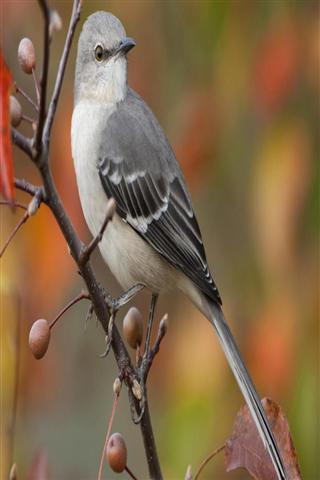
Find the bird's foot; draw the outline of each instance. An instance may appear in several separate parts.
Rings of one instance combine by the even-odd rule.
[[[111,314],[110,317],[108,325],[108,333],[105,338],[106,343],[106,347],[105,351],[99,356],[102,358],[106,357],[108,354],[109,353],[113,338],[113,332],[114,318],[114,314]]]
[[[115,313],[122,307],[132,300],[144,287],[144,285],[140,283],[138,283],[130,288],[126,291],[121,294],[118,298],[112,299],[112,303],[113,313]]]
[[[93,316],[94,312],[94,308],[92,303],[90,303],[86,316],[85,321],[85,331],[87,328],[88,324],[91,320]]]

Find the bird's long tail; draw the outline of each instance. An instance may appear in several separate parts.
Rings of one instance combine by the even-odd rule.
[[[241,357],[240,353],[236,344],[233,336],[226,322],[222,311],[220,307],[210,300],[206,299],[208,303],[208,318],[214,327],[217,333],[223,350],[233,373],[236,379],[259,432],[260,436],[268,451],[279,479],[283,480],[287,478],[279,450],[275,440],[264,410],[253,383]]]

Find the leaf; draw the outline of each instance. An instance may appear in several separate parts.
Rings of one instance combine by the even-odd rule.
[[[14,197],[13,171],[12,148],[10,136],[9,115],[9,93],[12,82],[12,78],[11,73],[4,61],[1,48],[0,51],[0,126],[0,190],[2,195],[8,200],[12,201]]]
[[[226,471],[231,471],[240,468],[246,469],[255,479],[262,480],[277,480],[277,476],[274,470],[273,465],[268,453],[263,444],[248,408],[249,407],[245,406],[238,411],[230,439],[226,441],[225,452],[225,459]],[[265,397],[262,403],[282,456],[288,479],[293,480],[301,480],[301,475],[297,457],[290,433],[288,422],[279,405],[270,399]]]
[[[42,449],[38,451],[38,452],[34,457],[29,471],[27,476],[27,480],[48,480],[49,478],[49,469],[48,456],[46,451]]]

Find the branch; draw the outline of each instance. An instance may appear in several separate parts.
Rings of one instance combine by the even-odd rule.
[[[17,93],[18,93],[22,96],[33,106],[36,111],[38,111],[38,107],[37,105],[31,97],[15,83],[14,82],[14,87]]]
[[[52,212],[69,247],[70,252],[78,266],[81,275],[85,283],[97,317],[101,324],[106,334],[108,334],[109,316],[109,309],[103,292],[94,274],[89,261],[81,262],[81,253],[86,248],[77,235],[71,222],[66,212],[56,189],[48,161],[49,138],[64,75],[75,27],[77,22],[81,7],[81,0],[74,0],[72,17],[70,22],[69,29],[56,80],[54,92],[50,105],[46,122],[44,127],[46,88],[48,69],[49,47],[48,27],[49,23],[49,10],[47,4],[44,0],[39,0],[45,18],[44,55],[41,96],[38,127],[36,138],[36,147],[37,165],[43,179],[43,187],[37,187],[24,180],[15,180],[15,187],[32,195],[41,191],[43,201],[48,205]],[[148,405],[146,400],[140,426],[148,463],[150,478],[160,480],[162,476],[152,429]],[[129,388],[129,396],[131,393],[132,379],[136,378],[137,374],[132,364],[131,359],[115,324],[113,328],[111,346],[117,362],[119,370]],[[138,399],[133,399],[137,414],[141,413]],[[24,150],[24,141],[18,146]],[[43,145],[40,144],[42,135]],[[35,158],[34,154],[29,157]]]
[[[224,444],[216,449],[205,458],[198,469],[197,473],[195,475],[193,480],[197,480],[205,466],[209,463],[209,461],[213,458],[219,453],[226,448]]]
[[[11,134],[12,142],[24,152],[31,158],[33,158],[33,153],[30,139],[26,137],[22,134],[16,129],[12,127],[11,130]]]
[[[115,212],[116,206],[115,200],[112,198],[110,198],[107,203],[106,210],[105,218],[103,223],[97,235],[92,239],[90,243],[81,250],[80,255],[78,261],[80,265],[86,263],[97,246],[102,239],[104,233],[107,226],[109,222],[113,217]]]
[[[54,320],[50,323],[49,328],[50,330],[54,327],[57,322],[64,314],[67,310],[68,310],[74,305],[80,301],[84,299],[90,300],[90,296],[89,295],[86,291],[82,290],[79,294],[66,305],[56,316]]]
[[[50,10],[46,0],[38,0],[41,9],[43,14],[44,20],[44,46],[43,59],[41,79],[40,83],[41,87],[38,118],[36,136],[35,143],[35,147],[38,154],[41,150],[42,136],[43,131],[46,112],[46,103],[47,81],[48,77],[49,55],[49,46],[50,40],[49,36],[50,14]]]
[[[0,258],[2,257],[6,250],[8,246],[16,234],[28,219],[36,213],[42,201],[42,194],[41,190],[36,190],[35,194],[27,207],[22,204],[14,202],[13,206],[16,206],[25,210],[25,213],[16,225],[10,234],[0,252]],[[1,201],[0,204],[10,204],[9,202],[5,201]]]
[[[0,258],[2,257],[6,250],[8,246],[16,234],[26,221],[28,220],[29,216],[28,211],[25,211],[24,215],[22,217],[16,225],[10,234],[0,252]]]
[[[0,200],[0,205],[4,205],[16,208],[21,208],[19,209],[27,210],[28,207],[26,205],[19,202],[13,201],[4,200]]]
[[[74,0],[73,7],[70,21],[66,39],[63,52],[60,61],[56,81],[53,93],[49,106],[47,118],[45,123],[43,135],[44,143],[48,145],[52,126],[59,98],[63,80],[67,62],[75,30],[80,17],[82,2],[81,0]]]
[[[166,313],[161,320],[159,326],[156,340],[153,347],[143,361],[141,367],[141,377],[145,383],[154,359],[154,358],[159,351],[161,343],[167,331],[168,325],[168,316]]]
[[[47,203],[47,200],[45,192],[42,186],[36,186],[27,181],[23,179],[19,179],[15,178],[14,180],[14,184],[16,188],[29,194],[33,196],[38,196],[41,200],[43,203]]]
[[[119,394],[115,394],[115,396],[111,414],[110,418],[108,422],[107,432],[105,438],[105,440],[101,456],[99,467],[98,476],[98,480],[101,480],[102,476],[102,472],[104,463],[106,449],[111,432],[113,422],[115,414],[119,401],[120,396]]]

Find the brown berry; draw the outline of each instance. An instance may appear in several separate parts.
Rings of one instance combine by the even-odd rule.
[[[9,106],[10,114],[10,122],[13,127],[17,127],[20,123],[22,118],[22,108],[19,102],[16,97],[12,96],[10,96],[10,108]]]
[[[141,345],[143,336],[143,318],[141,312],[135,307],[131,307],[128,311],[124,318],[123,323],[123,332],[126,339],[129,345],[134,349]]]
[[[49,343],[50,339],[50,329],[47,320],[43,319],[37,319],[33,324],[30,330],[29,337],[29,346],[33,354],[36,359],[41,359],[45,354],[48,348]]]
[[[114,472],[119,473],[123,472],[125,470],[127,463],[127,448],[124,439],[120,433],[113,433],[109,439],[106,448],[106,456],[110,467]]]
[[[23,38],[20,42],[18,49],[18,60],[21,67],[24,72],[30,75],[35,68],[36,64],[35,50],[32,42],[29,38]]]

